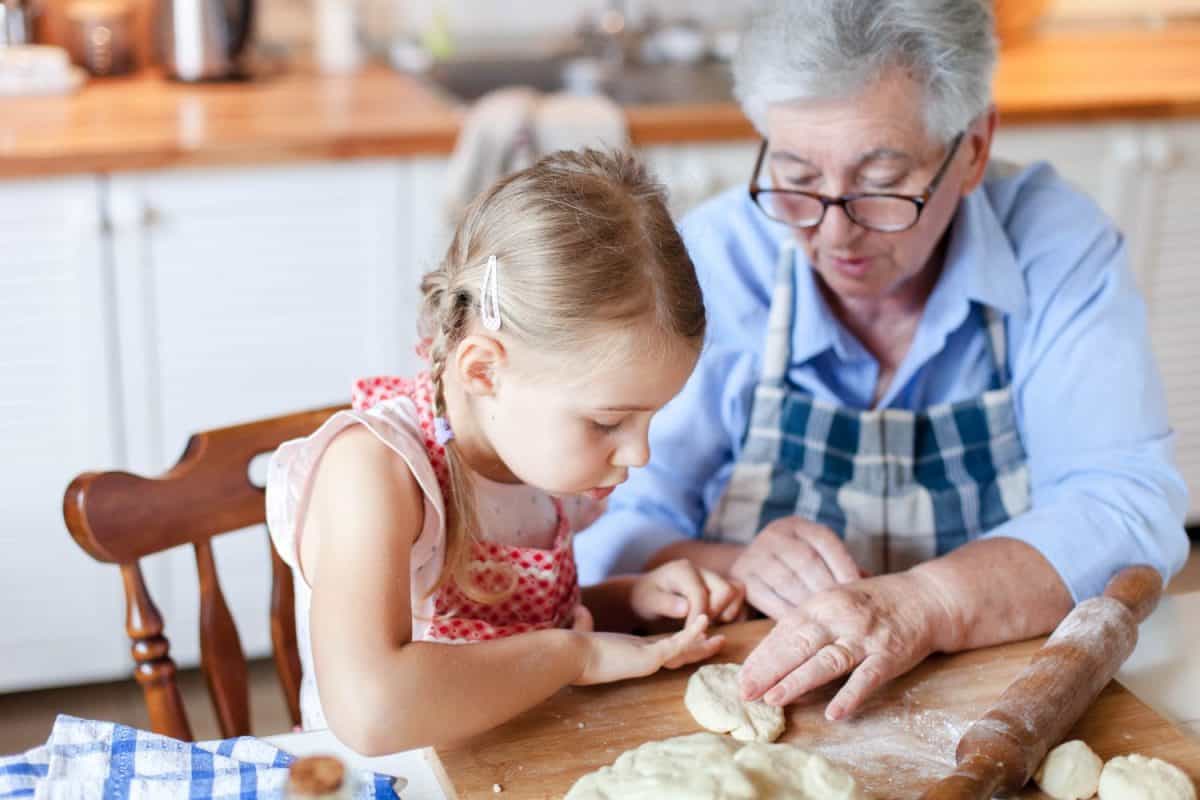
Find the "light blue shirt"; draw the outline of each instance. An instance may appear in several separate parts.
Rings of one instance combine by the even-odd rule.
[[[1187,558],[1188,542],[1183,526],[1188,492],[1173,462],[1173,443],[1161,381],[1149,343],[1144,304],[1136,288],[1121,233],[1087,196],[1069,186],[1045,163],[1020,170],[993,169],[981,187],[963,200],[952,224],[944,271],[928,300],[910,348],[881,402],[881,407],[913,410],[974,397],[988,389],[992,370],[985,329],[969,311],[973,301],[1005,313],[1016,413],[1030,468],[1032,509],[987,533],[1028,542],[1052,563],[1077,601],[1098,594],[1115,571],[1127,563],[1148,562],[1169,578]],[[611,495],[608,513],[575,540],[581,580],[589,585],[609,574],[640,570],[655,551],[684,537],[696,538],[723,491],[741,451],[754,386],[759,380],[776,257],[792,231],[765,218],[741,187],[713,198],[684,218],[681,229],[705,294],[709,329],[699,364],[681,394],[658,414],[651,425],[651,461]],[[800,247],[796,266],[806,274],[797,283],[790,380],[820,399],[859,409],[871,406],[880,368],[875,358],[836,320],[820,292]]]

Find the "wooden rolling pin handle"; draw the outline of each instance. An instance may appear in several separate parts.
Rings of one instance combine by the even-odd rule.
[[[1130,610],[1139,625],[1153,612],[1159,601],[1162,591],[1162,575],[1155,569],[1145,565],[1136,565],[1124,569],[1111,579],[1103,594],[1117,600]]]
[[[1162,592],[1161,574],[1149,566],[1139,565],[1124,569],[1109,582],[1102,597],[1079,603],[992,708],[966,730],[957,747],[955,772],[928,790],[921,800],[985,800],[1019,791],[1033,774],[1052,745],[1058,744],[1093,702],[1131,652],[1137,637],[1137,626],[1155,609]]]

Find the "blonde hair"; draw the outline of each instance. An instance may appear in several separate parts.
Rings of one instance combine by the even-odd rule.
[[[500,281],[499,303],[503,333],[547,353],[597,353],[596,343],[617,328],[638,325],[654,334],[643,342],[667,347],[681,342],[699,351],[706,327],[705,307],[692,262],[668,212],[663,188],[633,156],[621,152],[559,151],[497,182],[469,204],[439,267],[423,276],[421,334],[428,339],[436,415],[444,414],[443,374],[449,357],[479,316],[481,287],[489,256],[498,258]],[[468,556],[478,528],[473,483],[453,439],[446,446],[449,475],[444,568],[434,590],[452,581],[476,602],[495,602],[510,592],[487,592],[467,574]]]

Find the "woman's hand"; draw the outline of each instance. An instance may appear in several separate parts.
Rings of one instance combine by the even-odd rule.
[[[739,581],[727,579],[716,573],[696,566],[686,559],[677,559],[636,577],[630,593],[630,608],[639,619],[653,621],[662,618],[687,619],[690,624],[702,613],[714,621],[731,622],[738,618],[744,607],[745,589]]]
[[[650,675],[664,667],[675,668],[711,657],[724,645],[723,635],[707,636],[708,617],[702,614],[690,621],[682,630],[665,637],[648,638],[623,634],[586,632],[583,626],[577,626],[575,635],[583,637],[587,651],[584,669],[573,685],[587,685],[611,682]]]
[[[860,579],[864,575],[840,538],[829,528],[797,516],[789,516],[770,523],[745,548],[733,563],[729,575],[745,584],[747,601],[768,616],[778,620],[815,593]]]
[[[741,689],[746,699],[764,698],[769,704],[782,706],[842,676],[851,675],[826,709],[826,718],[837,721],[854,713],[870,695],[890,680],[911,669],[940,646],[939,638],[953,627],[941,590],[928,578],[912,571],[869,579],[814,594],[779,618],[778,623],[748,656],[740,672]]]

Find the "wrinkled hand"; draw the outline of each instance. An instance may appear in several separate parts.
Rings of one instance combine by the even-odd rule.
[[[839,537],[827,527],[795,515],[773,521],[762,530],[734,561],[729,574],[746,586],[746,600],[769,617],[779,619],[815,593],[860,579],[864,575]]]
[[[622,680],[650,675],[664,667],[675,668],[711,657],[723,646],[725,640],[723,635],[707,636],[708,617],[700,614],[679,631],[668,636],[651,638],[612,633],[576,632],[585,638],[588,650],[585,668],[573,684],[581,686]]]
[[[868,697],[888,681],[910,670],[934,650],[939,630],[945,632],[951,624],[946,601],[928,578],[909,572],[868,579],[814,594],[797,607],[780,617],[777,624],[747,658],[740,672],[741,689],[746,699],[764,698],[770,705],[787,705],[806,693],[843,676],[851,675],[826,708],[826,718],[837,721],[854,713]]]
[[[631,590],[630,605],[633,613],[643,620],[652,621],[664,617],[677,619],[684,618],[690,623],[703,613],[716,622],[730,622],[736,619],[743,610],[745,589],[739,581],[727,579],[714,572],[698,567],[686,559],[676,559],[637,577]]]

